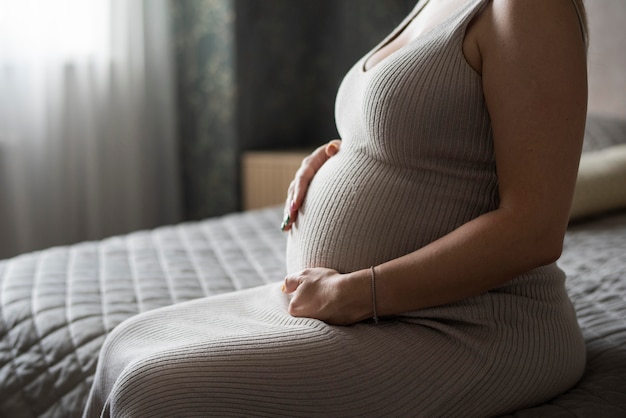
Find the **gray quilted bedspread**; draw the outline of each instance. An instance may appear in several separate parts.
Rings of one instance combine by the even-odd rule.
[[[80,416],[94,373],[99,349],[107,333],[123,320],[140,312],[192,299],[278,281],[284,277],[285,238],[279,230],[281,209],[273,208],[138,232],[95,242],[89,242],[27,254],[0,262],[0,417],[23,417],[40,416],[69,417]],[[580,224],[569,229],[561,265],[570,276],[568,288],[577,310],[588,348],[588,366],[583,379],[576,387],[547,404],[515,413],[514,417],[626,417],[626,213]]]

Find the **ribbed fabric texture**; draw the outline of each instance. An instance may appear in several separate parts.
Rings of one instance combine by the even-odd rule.
[[[531,271],[490,292],[450,305],[426,309],[374,323],[366,322],[347,327],[330,326],[318,320],[291,317],[286,311],[288,300],[276,284],[189,302],[141,314],[119,325],[104,343],[85,416],[146,417],[194,416],[453,417],[492,417],[544,402],[571,387],[581,376],[585,361],[584,342],[564,286],[564,273],[553,264]],[[480,77],[466,63],[461,50],[466,25],[488,0],[474,0],[443,24],[364,72],[365,56],[347,75],[338,94],[336,115],[343,142],[341,152],[326,163],[312,182],[304,208],[289,238],[287,257],[289,271],[308,266],[330,266],[344,272],[367,267],[420,248],[469,220],[498,206],[498,194],[489,118],[483,100]]]
[[[389,56],[368,71],[363,70],[368,55],[358,62],[346,76],[339,90],[336,105],[336,120],[342,143],[341,151],[323,166],[313,179],[300,215],[290,235],[287,257],[289,272],[312,266],[324,266],[347,272],[378,264],[416,250],[480,215],[496,208],[498,204],[497,180],[489,116],[483,99],[481,77],[467,63],[462,52],[462,44],[467,24],[485,2],[473,1],[448,20]],[[387,42],[410,21],[410,16],[379,47]],[[422,7],[418,3],[414,13]]]

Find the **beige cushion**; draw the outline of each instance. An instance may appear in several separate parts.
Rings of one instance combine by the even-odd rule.
[[[617,145],[626,144],[626,119],[622,118],[610,117],[603,115],[589,115],[586,122],[583,146],[583,152],[595,151]]]
[[[612,146],[604,149],[584,153],[581,158],[570,219],[574,220],[626,207],[626,144]]]

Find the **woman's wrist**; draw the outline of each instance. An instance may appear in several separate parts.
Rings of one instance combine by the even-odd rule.
[[[345,303],[344,307],[355,323],[361,321],[374,318],[376,314],[373,304],[373,299],[372,272],[370,268],[360,270],[344,275],[344,279],[342,285],[343,299]]]

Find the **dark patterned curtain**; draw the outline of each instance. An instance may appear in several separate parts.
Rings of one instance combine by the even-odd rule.
[[[356,60],[380,41],[414,7],[415,0],[171,0],[177,64],[178,114],[185,219],[199,219],[239,210],[239,157],[245,150],[313,147],[337,136],[334,121],[334,102],[336,91],[343,76]]]

